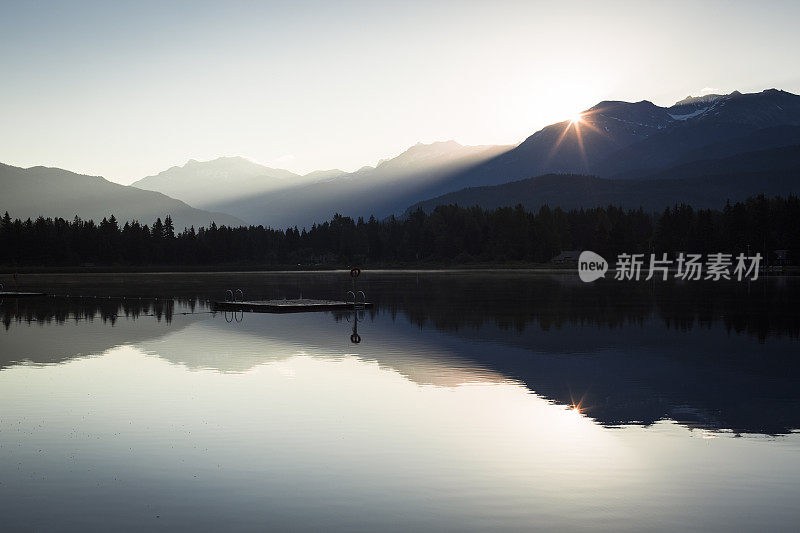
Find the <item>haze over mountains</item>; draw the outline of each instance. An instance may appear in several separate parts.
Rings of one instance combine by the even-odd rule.
[[[342,174],[339,170],[313,172],[303,177],[287,170],[266,167],[241,157],[221,157],[211,161],[200,162],[193,159],[180,167],[173,167],[156,175],[146,177],[133,183],[132,186],[142,189],[160,192],[169,196],[180,199],[197,207],[208,208],[236,199],[270,192]]]
[[[463,146],[454,141],[418,144],[394,157],[350,173],[339,170],[317,171],[303,176],[284,170],[266,167],[240,157],[225,157],[206,162],[191,160],[182,167],[174,167],[125,187],[91,177],[103,192],[87,202],[86,177],[61,170],[61,188],[55,189],[40,179],[20,202],[15,195],[23,194],[22,185],[5,186],[4,205],[15,216],[78,214],[87,219],[114,212],[121,220],[129,216],[149,224],[155,211],[171,210],[176,223],[205,224],[213,218],[217,224],[246,222],[276,227],[308,226],[328,220],[336,213],[353,217],[401,215],[412,204],[428,209],[443,202],[496,207],[503,205],[586,207],[611,204],[659,210],[669,204],[684,202],[701,207],[722,207],[726,199],[736,200],[751,195],[800,193],[800,150],[780,149],[800,145],[800,96],[773,89],[755,93],[689,97],[667,108],[646,101],[636,102],[603,101],[582,113],[581,119],[556,123],[539,130],[517,146]],[[2,185],[21,171],[42,177],[57,170],[16,169],[6,166],[0,176]],[[142,189],[160,192],[207,211],[200,211],[164,196],[131,196],[131,190],[154,195]]]
[[[731,156],[727,158],[703,160],[674,167],[662,172],[670,179],[605,179],[592,176],[573,174],[549,174],[498,185],[466,188],[418,203],[410,207],[407,214],[419,208],[429,213],[439,205],[479,206],[486,209],[522,205],[528,210],[535,211],[545,205],[562,208],[566,210],[613,205],[627,209],[642,208],[649,212],[659,212],[668,206],[685,203],[695,208],[722,208],[727,200],[735,203],[760,194],[771,196],[784,196],[800,192],[800,144]]]
[[[509,149],[509,146],[463,146],[453,141],[426,144],[417,144],[396,157],[380,162],[376,167],[364,167],[355,172],[305,185],[215,204],[214,208],[221,211],[233,213],[246,220],[277,227],[308,226],[328,220],[336,213],[354,218],[358,216],[383,218],[392,214],[401,214],[407,206],[418,198],[426,198],[438,189],[438,184],[453,174],[475,165]]]
[[[415,206],[428,210],[441,204],[479,205],[485,208],[522,204],[532,210],[544,205],[574,208],[612,205],[659,210],[676,203],[686,203],[696,207],[721,208],[728,199],[735,201],[762,193],[770,195],[800,192],[800,96],[772,89],[760,93],[719,95],[684,99],[668,109],[649,103],[603,102],[584,112],[580,122],[564,122],[546,127],[512,150],[452,178],[452,192],[421,202]],[[636,183],[637,180],[653,180],[653,183]],[[556,176],[555,173],[583,175]]]
[[[434,198],[419,204],[426,208],[441,202],[475,203],[485,206],[513,205],[517,199],[530,207],[545,204],[578,207],[612,203],[659,209],[674,201],[695,202],[704,207],[722,207],[720,202],[762,192],[795,190],[786,158],[796,157],[794,152],[782,153],[783,174],[768,184],[759,179],[772,170],[763,156],[747,159],[747,173],[726,162],[726,172],[738,171],[737,185],[727,196],[724,183],[713,179],[695,183],[665,183],[634,187],[629,184],[593,183],[591,194],[585,182],[571,178],[540,180],[549,193],[538,187],[527,187],[525,198],[516,198],[517,186],[490,192],[494,202],[481,202],[481,195],[491,191],[472,188],[469,193],[450,195],[464,188],[500,185],[547,174],[583,174],[602,178],[657,179],[685,178],[688,171],[694,177],[719,175],[717,164],[709,160],[800,143],[800,96],[772,89],[757,93],[688,97],[670,107],[660,107],[648,101],[634,102],[604,101],[583,112],[579,121],[565,121],[542,128],[516,147],[463,147],[453,141],[413,147],[398,157],[350,174],[265,191],[259,194],[202,203],[201,207],[232,213],[251,222],[283,227],[325,221],[335,213],[353,217],[374,215],[379,218],[398,213],[421,198]],[[706,166],[681,167],[702,159]]]
[[[158,191],[184,200],[198,207],[230,213],[251,223],[283,227],[298,225],[307,226],[327,220],[335,213],[356,217],[373,215],[380,217],[401,213],[409,204],[434,192],[438,181],[453,173],[468,168],[507,150],[511,146],[463,146],[453,141],[414,145],[396,157],[380,161],[375,167],[367,166],[349,174],[338,170],[318,171],[302,176],[283,170],[268,168],[241,158],[221,158],[207,162],[190,161],[182,167],[175,167],[159,174],[135,182],[132,186]]]
[[[200,210],[158,192],[147,191],[110,182],[101,177],[83,175],[56,168],[34,167],[27,169],[0,164],[0,187],[2,191],[0,209],[15,218],[60,217],[71,220],[77,215],[86,220],[98,222],[112,214],[119,220],[121,226],[125,221],[136,220],[151,226],[158,216],[163,220],[168,213],[172,218],[175,228],[180,231],[185,227],[209,226],[212,221],[220,225],[242,225],[243,221],[230,215]]]

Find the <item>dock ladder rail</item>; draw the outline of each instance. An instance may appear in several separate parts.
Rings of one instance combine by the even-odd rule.
[[[364,292],[360,290],[356,291],[348,291],[347,294],[348,296],[352,296],[353,306],[354,309],[364,309],[366,302],[366,296]],[[361,301],[359,304],[357,296],[361,294]]]
[[[244,317],[244,310],[239,311],[235,310],[233,311],[224,311],[224,317],[226,322],[230,323],[234,322],[241,323]]]
[[[235,292],[231,289],[226,290],[226,295],[225,302],[244,302],[244,294],[242,289],[238,288]],[[236,299],[240,295],[242,299]]]

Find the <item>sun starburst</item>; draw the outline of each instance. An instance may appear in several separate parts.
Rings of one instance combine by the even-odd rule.
[[[548,161],[554,157],[567,137],[571,133],[572,137],[577,144],[578,151],[582,162],[584,171],[588,172],[589,168],[588,161],[584,145],[584,137],[585,133],[584,129],[589,130],[593,133],[604,136],[606,135],[594,125],[590,119],[592,115],[598,112],[598,110],[591,110],[589,111],[577,113],[569,119],[560,135],[553,145],[548,156]]]

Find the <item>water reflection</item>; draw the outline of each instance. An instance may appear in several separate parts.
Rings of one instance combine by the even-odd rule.
[[[0,472],[0,512],[8,529],[285,530],[555,530],[793,530],[800,516],[796,509],[800,415],[798,395],[796,281],[768,280],[759,285],[582,285],[567,276],[521,274],[365,274],[359,284],[377,305],[370,310],[299,314],[215,313],[207,301],[234,284],[251,297],[337,297],[350,287],[346,274],[319,275],[228,275],[225,279],[130,276],[84,280],[81,297],[7,300],[0,307]],[[47,283],[75,293],[74,281],[51,279]],[[138,285],[145,295],[131,299]]]
[[[516,274],[385,274],[371,276],[362,285],[377,305],[371,310],[292,316],[226,313],[210,315],[211,307],[192,287],[176,299],[60,298],[19,300],[0,305],[0,315],[6,330],[0,368],[19,362],[54,363],[122,344],[134,344],[169,361],[198,369],[214,369],[221,372],[244,372],[264,363],[304,353],[326,358],[353,355],[397,371],[416,383],[449,386],[476,381],[522,383],[529,391],[558,404],[580,407],[580,413],[606,426],[654,423],[668,418],[690,427],[746,433],[782,434],[800,428],[800,401],[795,391],[800,372],[796,349],[800,317],[793,307],[800,285],[793,279],[768,279],[759,284],[582,284],[570,276]],[[250,293],[259,290],[268,297],[295,296],[299,286],[314,296],[333,297],[341,287],[341,274],[262,277],[259,288],[247,277],[240,281]],[[42,330],[41,325],[51,323],[74,326],[71,332]],[[11,327],[36,323],[40,328]]]
[[[438,329],[456,329],[494,324],[505,330],[523,331],[532,324],[543,329],[557,328],[566,323],[603,326],[610,328],[639,324],[655,316],[668,328],[680,330],[720,326],[730,333],[745,334],[763,341],[770,337],[798,338],[800,334],[800,316],[794,304],[800,296],[800,279],[789,277],[762,278],[756,282],[657,282],[625,283],[603,280],[590,284],[582,284],[573,273],[489,272],[365,272],[359,279],[359,286],[379,308],[394,315],[401,313],[420,326],[431,325]],[[93,297],[144,298],[154,302],[180,300],[190,304],[196,300],[223,299],[226,290],[233,286],[241,288],[248,299],[273,299],[307,297],[341,299],[352,286],[347,272],[287,273],[205,273],[54,275],[25,275],[23,289],[73,295],[70,305]],[[73,299],[79,294],[90,298]]]
[[[352,322],[352,328],[350,338],[350,342],[353,344],[360,344],[362,339],[358,331],[358,326],[359,320],[363,321],[366,314],[365,310],[361,310],[359,309],[352,312],[344,313],[339,313],[338,317],[344,315],[348,322]]]
[[[193,299],[170,299],[103,297],[50,297],[46,298],[36,298],[8,299],[0,303],[0,320],[7,331],[13,322],[29,324],[33,322],[62,324],[67,321],[92,320],[96,319],[113,326],[119,318],[135,319],[144,316],[154,317],[158,321],[171,322],[176,304],[186,310],[178,312],[195,312],[197,302]]]

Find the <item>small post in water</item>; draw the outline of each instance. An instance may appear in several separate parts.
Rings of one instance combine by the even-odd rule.
[[[361,270],[357,267],[355,267],[350,270],[350,275],[352,279],[353,309],[356,310],[356,295],[357,294],[356,287],[356,279],[360,274]]]

